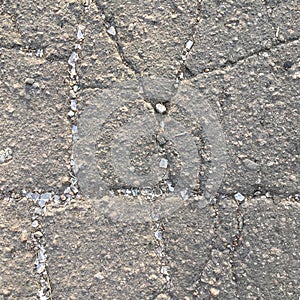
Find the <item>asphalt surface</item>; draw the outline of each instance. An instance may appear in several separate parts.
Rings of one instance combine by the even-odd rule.
[[[299,184],[299,95],[300,63],[299,52],[300,4],[297,0],[277,1],[184,1],[74,1],[2,1],[0,5],[0,206],[0,300],[29,299],[300,299]],[[120,165],[127,157],[123,149],[128,141],[133,141],[130,157],[141,176],[147,174],[149,153],[168,163],[168,191],[162,189],[163,197],[172,191],[171,181],[178,182],[180,166],[199,166],[199,183],[188,200],[177,206],[150,201],[161,219],[154,215],[135,183],[122,183],[113,168]],[[167,134],[137,138],[136,134],[152,129],[142,116],[149,115],[167,126],[175,124],[169,133],[174,139],[174,143],[166,141]],[[114,155],[122,158],[114,165],[109,154],[111,145],[122,138],[126,142]],[[90,148],[85,148],[96,131],[98,139],[92,142],[98,151],[95,160]],[[95,100],[102,99],[99,107],[102,115],[88,114]],[[103,202],[95,199],[104,184],[110,189]],[[145,221],[134,209],[139,203],[151,217]],[[181,135],[185,127],[188,138],[197,141],[194,149]],[[131,121],[140,117],[142,121],[139,128],[130,127]],[[186,141],[186,152],[192,157],[176,152],[176,146],[183,150]],[[167,111],[159,113],[158,102]],[[132,217],[130,222],[124,217],[129,211]],[[84,166],[95,163],[92,171]],[[91,123],[93,128],[86,134],[85,130]],[[172,135],[177,128],[179,135]]]

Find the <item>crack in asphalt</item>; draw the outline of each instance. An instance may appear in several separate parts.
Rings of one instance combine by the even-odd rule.
[[[288,45],[294,42],[299,41],[300,37],[293,37],[286,40],[282,41],[277,40],[277,42],[273,42],[269,47],[264,47],[260,49],[256,50],[252,52],[247,55],[242,56],[236,60],[228,60],[224,63],[221,65],[214,67],[211,68],[207,70],[206,68],[196,74],[192,74],[192,77],[196,77],[202,74],[209,74],[214,72],[218,72],[227,68],[231,68],[240,63],[242,63],[246,60],[252,57],[263,54],[263,53],[267,53],[274,49],[276,49],[281,46],[284,45]]]
[[[200,298],[199,292],[200,294],[201,287],[207,285],[202,281],[206,270],[210,263],[213,259],[213,254],[214,246],[216,241],[215,240],[217,236],[217,226],[219,217],[219,213],[217,204],[217,200],[218,199],[214,198],[209,205],[212,212],[210,215],[211,217],[211,226],[214,233],[210,241],[208,256],[208,257],[203,265],[202,269],[199,275],[199,279],[194,282],[194,289],[192,293],[194,295],[196,299],[200,299],[199,296]]]
[[[44,224],[46,208],[46,204],[50,203],[52,197],[51,193],[46,193],[42,194],[29,192],[26,196],[28,200],[32,201],[32,208],[31,212],[32,218],[32,224],[33,232],[31,236],[32,241],[35,260],[34,259],[35,271],[39,280],[39,284],[40,288],[38,292],[38,296],[40,300],[44,300],[48,299],[52,300],[52,292],[51,281],[49,276],[47,259],[48,255],[46,249],[46,241],[45,234],[43,226]]]
[[[233,257],[234,259],[234,253],[237,252],[242,243],[243,238],[244,220],[244,214],[242,210],[242,202],[240,202],[236,200],[237,208],[235,215],[236,219],[235,220],[237,228],[237,233],[232,239],[230,247],[229,258],[229,264],[231,268],[232,276],[232,281],[235,282],[235,293],[236,299],[240,299],[238,293],[238,286],[237,277],[235,271],[235,267]]]
[[[233,255],[235,251],[237,251],[242,241],[243,221],[243,215],[241,209],[242,204],[237,201],[235,201],[237,205],[236,210],[234,213],[234,218],[226,216],[231,220],[236,221],[232,226],[234,229],[236,225],[237,232],[224,244],[224,240],[222,240],[222,232],[219,231],[221,227],[222,221],[220,202],[225,199],[225,196],[220,195],[211,201],[210,206],[212,211],[211,216],[213,235],[211,239],[210,250],[208,258],[203,267],[198,280],[194,282],[195,287],[193,293],[197,299],[201,299],[201,291],[214,299],[213,293],[219,293],[222,286],[222,281],[227,279],[222,276],[227,275],[230,267],[231,276],[230,280],[233,284],[230,285],[230,287],[234,286],[235,299],[239,299],[236,278],[234,270]],[[212,277],[211,272],[216,273],[216,267],[221,269],[221,276],[217,278]],[[224,254],[222,255],[215,256],[214,252]],[[219,259],[219,263],[215,261]],[[223,261],[225,265],[221,265]]]
[[[35,261],[34,261],[36,273],[40,275],[39,282],[40,289],[38,292],[38,296],[40,300],[53,300],[51,281],[50,275],[48,270],[49,266],[48,261],[49,256],[46,252],[47,246],[47,242],[43,228],[46,209],[46,205],[58,206],[62,205],[66,206],[73,197],[80,192],[77,183],[77,178],[76,178],[72,168],[71,169],[70,176],[70,186],[66,188],[63,194],[59,196],[54,194],[53,192],[46,192],[42,194],[28,192],[27,198],[33,201],[32,218],[33,221],[32,226],[38,230],[32,234],[33,250],[35,253]],[[77,43],[75,44],[75,48],[68,60],[69,69],[68,71],[69,75],[70,109],[68,116],[70,120],[72,133],[72,142],[76,142],[77,128],[77,104],[76,100],[78,96],[78,91],[80,90],[79,83],[79,78],[76,69],[76,61],[79,59],[80,51],[83,46],[84,36],[83,31],[85,26],[78,24],[77,33]],[[70,161],[71,167],[74,165],[72,154],[71,153]],[[32,48],[30,52],[32,54]]]
[[[138,76],[140,75],[140,70],[135,66],[133,62],[128,59],[125,54],[122,46],[120,42],[118,34],[118,30],[115,25],[113,21],[113,16],[109,19],[105,11],[104,6],[99,3],[99,1],[95,1],[95,3],[98,9],[102,15],[103,23],[104,26],[106,30],[106,33],[109,37],[114,43],[116,49],[122,63],[126,68],[134,74]]]
[[[165,284],[163,288],[168,294],[170,296],[172,292],[171,293],[172,281],[170,271],[170,258],[168,257],[166,247],[166,243],[164,237],[164,233],[165,229],[164,225],[165,224],[160,221],[153,221],[154,225],[154,235],[156,242],[157,246],[156,248],[156,252],[159,258],[160,265],[159,266],[160,272],[163,276],[165,280]]]
[[[201,12],[201,7],[203,0],[198,0],[197,11],[197,13],[194,24],[192,24],[192,28],[190,36],[187,40],[187,41],[181,55],[180,65],[179,69],[177,73],[176,83],[183,80],[193,76],[192,72],[189,70],[185,63],[189,53],[192,49],[195,43],[195,36],[197,29],[198,25],[200,24],[201,18],[200,16]]]

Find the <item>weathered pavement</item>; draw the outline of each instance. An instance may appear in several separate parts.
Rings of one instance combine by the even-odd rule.
[[[3,1],[1,5],[0,50],[0,195],[0,229],[2,238],[0,242],[0,299],[275,299],[300,299],[299,186],[299,90],[300,68],[299,49],[300,7],[296,0],[280,1],[241,1],[235,4],[231,1],[135,1],[42,1]],[[198,201],[198,196],[190,203],[179,208],[170,216],[132,224],[101,212],[77,180],[74,173],[72,152],[84,113],[94,96],[129,82],[139,90],[141,82],[150,81],[137,101],[120,111],[107,105],[112,127],[137,113],[140,102],[154,115],[159,115],[153,108],[157,102],[163,102],[169,116],[177,116],[171,101],[165,99],[164,93],[177,93],[163,90],[165,83],[175,83],[179,80],[179,89],[191,90],[213,110],[221,125],[226,151],[226,164],[221,166],[224,173],[216,194],[209,203]],[[201,130],[193,136],[200,139],[201,179],[205,182],[211,162],[209,140]],[[99,169],[112,190],[118,193],[114,179]],[[137,161],[144,157],[143,144],[133,149]],[[107,127],[103,141],[108,144],[113,130]],[[190,126],[188,119],[179,113],[183,126]],[[188,98],[182,104],[188,111],[190,103]],[[206,189],[200,184],[200,195]],[[141,201],[140,195],[132,200]]]

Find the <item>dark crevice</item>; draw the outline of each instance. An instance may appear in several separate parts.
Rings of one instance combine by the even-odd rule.
[[[212,212],[210,216],[211,218],[211,224],[213,232],[214,232],[209,245],[210,249],[207,260],[205,262],[197,280],[194,285],[195,287],[193,293],[193,295],[198,296],[200,288],[202,287],[206,287],[208,283],[203,283],[202,280],[205,271],[209,264],[213,259],[213,250],[217,249],[216,242],[217,236],[217,232],[219,220],[219,211],[217,203],[217,198],[215,198],[211,200],[210,205],[209,203]],[[198,298],[197,296],[196,299]]]
[[[185,65],[184,66],[184,71],[185,79],[186,79],[188,80],[193,78],[197,75],[195,74]]]
[[[244,214],[242,210],[242,202],[240,202],[236,200],[237,201],[235,201],[238,207],[235,213],[235,220],[237,228],[237,233],[232,237],[230,246],[229,247],[230,250],[229,255],[229,263],[231,267],[232,277],[233,282],[235,282],[236,290],[236,296],[238,300],[238,292],[237,288],[238,284],[237,280],[237,276],[234,269],[234,255],[239,249],[239,248],[242,244],[243,237],[244,221]]]
[[[178,72],[177,73],[177,81],[179,82],[184,79],[190,79],[196,75],[191,72],[191,70],[186,66],[185,62],[189,53],[193,46],[192,44],[191,48],[187,48],[186,43],[181,55],[183,57],[180,61],[180,67]],[[202,0],[199,0],[198,3],[196,10],[197,10],[196,17],[194,24],[193,23],[192,28],[190,36],[187,40],[188,41],[192,41],[194,45],[195,41],[195,36],[198,26],[200,22],[200,18],[201,10]],[[177,6],[172,2],[175,7]]]
[[[273,43],[271,47],[265,47],[258,50],[256,50],[235,60],[227,60],[224,64],[207,69],[206,67],[197,74],[194,74],[194,77],[204,73],[210,73],[215,71],[219,71],[227,68],[231,68],[240,63],[252,57],[263,54],[264,53],[272,51],[274,49],[283,45],[288,45],[296,41],[299,41],[299,37],[292,37],[284,41],[279,41],[279,40]]]
[[[167,293],[173,300],[172,295],[172,280],[170,272],[170,260],[166,244],[166,241],[164,236],[165,228],[165,222],[159,221],[153,221],[154,229],[153,235],[155,236],[156,240],[156,251],[158,256],[159,262],[159,266],[160,272],[163,277],[165,281],[161,289],[164,293]],[[162,271],[164,267],[166,271]],[[160,249],[160,251],[157,250]]]
[[[114,18],[114,16],[109,16],[106,14],[104,6],[98,1],[94,1],[103,18],[103,23],[106,29],[107,30],[112,27],[115,29],[115,34],[110,34],[106,31],[107,34],[114,43],[118,53],[123,65],[132,71],[135,75],[140,75],[140,70],[134,64],[131,60],[127,58],[125,54],[118,35],[118,30],[115,25]]]

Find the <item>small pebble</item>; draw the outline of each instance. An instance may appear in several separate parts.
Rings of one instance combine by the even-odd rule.
[[[39,225],[37,220],[36,220],[32,222],[32,227],[37,228]]]
[[[21,242],[24,243],[28,240],[28,234],[26,230],[22,231],[20,238]]]
[[[68,64],[73,67],[75,68],[75,64],[76,62],[79,58],[78,54],[75,52],[73,52],[70,57],[68,61]]]
[[[219,290],[215,288],[211,288],[210,291],[211,296],[213,297],[217,297],[219,295],[220,291]]]
[[[11,291],[7,289],[3,288],[5,289],[1,289],[1,295],[8,296],[11,294]]]
[[[189,198],[188,191],[187,189],[180,191],[180,194],[183,200],[187,200]]]
[[[71,192],[71,188],[69,187],[68,187],[64,190],[64,194],[69,194]]]
[[[247,169],[251,170],[255,171],[253,170],[258,170],[260,166],[255,162],[247,158],[243,160],[243,162]]]
[[[36,81],[32,78],[26,78],[25,80],[25,84],[31,85]]]
[[[172,183],[168,183],[168,188],[170,192],[174,192],[175,189],[174,188],[172,185]]]
[[[156,136],[156,139],[159,145],[161,146],[165,145],[167,141],[165,137],[163,135],[159,134]]]
[[[81,45],[79,44],[75,44],[75,49],[79,49],[80,50],[81,49]]]
[[[77,109],[77,104],[76,100],[71,100],[71,110],[76,111]]]
[[[85,37],[84,36],[82,31],[79,27],[77,33],[77,39],[79,40],[81,40]]]
[[[291,68],[293,66],[293,62],[289,61],[286,61],[283,66],[286,70]]]
[[[43,210],[40,208],[35,208],[34,213],[37,215],[42,215]]]
[[[36,231],[33,235],[35,236],[33,237],[39,238],[43,237],[43,233],[40,231]]]
[[[160,231],[156,231],[155,234],[155,238],[158,240],[162,240],[162,235]]]
[[[41,249],[38,253],[38,258],[40,262],[45,262],[46,260],[45,250],[43,249]]]
[[[0,150],[0,164],[3,163],[10,161],[13,157],[12,155],[13,153],[11,148],[7,148],[3,150]]]
[[[32,86],[37,89],[41,86],[39,84],[38,82],[34,82]]]
[[[39,206],[42,208],[45,207],[47,200],[43,199],[42,198],[39,202]]]
[[[240,202],[244,201],[245,197],[240,193],[236,193],[234,196],[236,200]]]
[[[60,198],[59,195],[54,195],[53,199],[55,202],[59,201]]]
[[[191,50],[192,47],[194,43],[192,40],[189,40],[186,44],[186,48],[187,50]]]
[[[168,275],[168,267],[166,266],[162,266],[161,269],[161,273],[165,275]]]
[[[78,129],[76,125],[72,125],[72,134],[77,134],[78,133]]]
[[[73,117],[75,114],[72,110],[70,111],[69,111],[68,115],[69,117]]]
[[[39,264],[38,264],[36,268],[38,274],[40,274],[44,272],[45,270],[45,264],[43,263]]]
[[[47,201],[49,201],[51,198],[51,193],[43,193],[45,194],[41,194],[40,199]]]
[[[32,198],[34,201],[36,203],[40,196],[38,193],[33,193],[32,196]]]
[[[159,300],[170,300],[171,298],[166,294],[160,294],[154,299]]]
[[[61,195],[60,197],[61,201],[66,201],[67,197],[65,195]]]
[[[136,197],[138,196],[138,190],[136,189],[134,189],[131,191],[133,196]]]
[[[80,191],[76,188],[78,187],[72,186],[71,185],[71,189],[74,194],[76,194]]]
[[[116,31],[114,27],[115,26],[110,26],[107,31],[108,33],[109,34],[115,36],[116,35]]]
[[[162,114],[166,112],[166,108],[163,104],[159,103],[155,105],[157,112]]]
[[[100,271],[99,273],[95,274],[94,277],[101,280],[105,278],[104,277]]]
[[[70,73],[71,76],[76,76],[77,74],[75,67],[72,67]]]
[[[164,252],[163,253],[163,249],[160,247],[159,246],[156,250],[156,251],[160,257],[162,257]]]
[[[168,160],[164,158],[162,158],[159,165],[161,167],[159,168],[163,168],[166,169],[168,166]]]
[[[43,49],[37,49],[36,56],[38,57],[42,57],[43,55]]]

